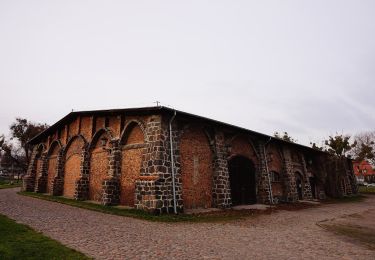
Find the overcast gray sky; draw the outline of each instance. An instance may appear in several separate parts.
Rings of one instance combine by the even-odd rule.
[[[354,133],[375,128],[375,1],[354,0],[268,1],[155,1],[78,1],[0,0],[0,133],[7,133],[9,126],[17,116],[40,122],[52,124],[72,110],[76,110],[152,106],[155,99],[178,109],[234,124],[268,134],[278,131],[287,131],[302,144],[320,140],[335,132]]]

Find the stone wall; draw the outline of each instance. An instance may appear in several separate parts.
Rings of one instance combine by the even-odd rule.
[[[215,155],[213,163],[214,167],[213,186],[212,194],[213,198],[213,206],[220,208],[227,208],[232,205],[229,175],[228,166],[228,153],[227,148],[225,144],[225,138],[223,133],[216,130],[214,134],[214,141],[213,139]]]

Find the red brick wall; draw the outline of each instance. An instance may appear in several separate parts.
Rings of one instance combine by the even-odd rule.
[[[69,137],[72,137],[78,134],[79,124],[79,117],[75,119],[74,118],[73,122],[70,123],[69,128]]]
[[[52,186],[52,182],[56,174],[57,159],[57,155],[59,151],[59,146],[57,145],[55,145],[51,153],[48,158],[48,166],[47,189],[47,193],[50,193],[51,191]]]
[[[80,134],[90,143],[92,138],[92,130],[94,122],[92,116],[82,116],[81,118],[79,117],[76,118],[69,123],[66,129],[66,125],[62,126],[43,141],[48,150],[51,143],[55,140],[59,140],[63,146],[67,144],[67,140],[72,137]],[[124,129],[121,129],[121,116],[119,115],[107,116],[108,122],[108,127],[111,131],[113,135],[113,138],[120,138],[121,132]],[[96,124],[95,127],[96,131],[105,127],[105,116],[94,118]],[[124,126],[128,122],[135,120],[142,121],[146,122],[149,116],[127,116],[126,120],[123,124]],[[138,138],[140,135],[143,139],[143,134],[141,130],[140,130],[132,135],[139,136],[137,137],[130,137],[133,138]],[[60,132],[60,138],[58,138],[58,132]],[[68,135],[67,131],[69,131],[69,137]]]
[[[70,145],[67,150],[65,159],[64,176],[64,182],[63,195],[67,197],[73,197],[75,192],[75,181],[79,178],[80,174],[81,155],[83,146],[84,146],[84,141],[80,138],[75,138]]]
[[[182,193],[185,208],[188,209],[200,207],[205,207],[203,208],[211,207],[212,201],[213,163],[212,158],[212,154],[207,137],[203,131],[196,126],[185,131],[181,138],[180,145],[181,163]]]
[[[119,138],[120,136],[120,130],[121,132],[120,125],[120,116],[113,116],[109,117],[109,127],[111,130],[114,136],[114,137]]]
[[[86,116],[81,118],[81,125],[80,134],[82,134],[85,138],[86,140],[90,140],[92,136],[92,118]]]
[[[105,127],[105,117],[100,117],[96,118],[96,129],[98,130]]]
[[[251,160],[254,163],[255,167],[258,163],[258,159],[254,150],[252,146],[246,138],[241,136],[238,136],[232,141],[231,146],[231,154],[234,155],[240,155],[246,157]]]
[[[99,137],[95,146],[91,152],[90,163],[89,191],[89,199],[96,201],[101,201],[102,195],[102,183],[104,179],[108,177],[108,151],[105,149],[108,149],[109,137],[104,133]],[[103,150],[101,140],[104,136],[108,141]]]
[[[120,204],[128,206],[134,206],[135,188],[135,180],[139,177],[140,173],[142,158],[142,148],[137,148],[135,149],[123,149],[122,152],[121,175],[121,184],[120,191],[121,189],[120,198]],[[135,126],[131,131],[127,139],[126,145],[133,144],[139,144],[144,143],[144,134],[139,126]]]
[[[272,193],[274,197],[281,197],[283,194],[282,176],[283,172],[283,161],[281,157],[280,153],[277,148],[274,144],[271,144],[267,147],[266,152],[267,150],[268,167],[270,172],[273,171],[278,173],[280,178],[278,182],[272,182]]]
[[[64,145],[66,145],[67,136],[67,132],[66,131],[65,126],[61,128],[60,139],[61,143]]]
[[[131,131],[128,136],[126,144],[131,144],[144,143],[144,135],[140,127],[139,126],[135,126]]]

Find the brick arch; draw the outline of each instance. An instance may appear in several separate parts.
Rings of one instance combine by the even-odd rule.
[[[122,132],[120,136],[120,144],[124,145],[124,144],[128,143],[128,138],[134,127],[139,127],[143,135],[143,139],[145,143],[146,139],[146,129],[145,124],[141,121],[134,119],[130,121],[125,124],[124,129]]]
[[[201,207],[212,207],[212,198],[213,176],[214,171],[213,162],[213,154],[209,139],[208,138],[204,128],[196,125],[185,128],[180,138],[180,156],[182,191],[182,196],[185,210],[186,209]]]
[[[215,139],[215,131],[211,126],[205,125],[200,126],[200,127],[202,131],[205,135],[210,146],[210,149],[213,154],[216,154]],[[182,127],[179,138],[180,137],[187,131],[189,131],[190,128],[194,128],[197,124],[196,123],[194,124],[187,123]]]
[[[96,201],[101,201],[103,193],[102,182],[107,178],[108,174],[109,161],[110,141],[112,140],[113,136],[110,130],[106,128],[102,128],[95,133],[90,144],[88,149],[89,153],[89,162],[90,167],[89,174],[89,199]]]
[[[54,178],[57,176],[58,158],[58,154],[61,152],[62,146],[61,142],[58,140],[54,140],[51,144],[47,153],[47,185],[46,189],[47,193],[51,193]]]
[[[63,175],[64,179],[63,190],[63,195],[67,197],[73,198],[75,194],[75,183],[79,178],[81,174],[81,168],[83,157],[82,159],[83,152],[87,146],[87,142],[82,135],[78,135],[71,137],[67,144],[63,154],[64,162],[64,166]]]
[[[94,149],[102,135],[105,134],[107,135],[107,139],[110,140],[112,140],[114,137],[114,135],[111,129],[109,128],[102,128],[97,131],[96,132],[93,136],[89,145],[88,144],[88,149],[89,151],[93,149]]]
[[[120,189],[120,204],[128,206],[134,206],[135,200],[135,184],[136,180],[140,175],[141,168],[142,164],[142,157],[144,153],[145,145],[145,132],[141,124],[137,121],[130,121],[126,126],[124,130],[120,140],[121,148],[121,166]]]
[[[41,143],[42,144],[38,144],[36,148],[35,161],[34,159],[35,166],[34,164],[35,172],[34,174],[35,182],[39,176],[38,176],[40,172],[44,162],[43,161],[42,155],[44,154],[46,150],[46,146],[45,145]]]
[[[60,140],[54,140],[50,145],[48,150],[47,152],[47,156],[49,156],[53,153],[56,146],[60,149],[64,148],[63,147],[63,146]]]
[[[240,134],[235,136],[229,140],[228,144],[230,147],[230,151],[228,160],[229,160],[236,156],[241,156],[245,157],[249,159],[254,163],[256,167],[259,165],[259,156],[258,152],[255,147],[254,142],[249,138],[243,135]]]
[[[71,146],[73,142],[77,139],[78,139],[82,140],[84,144],[83,148],[85,148],[88,144],[88,143],[84,136],[80,134],[78,135],[72,136],[68,141],[64,149],[64,158],[66,155],[68,150]]]

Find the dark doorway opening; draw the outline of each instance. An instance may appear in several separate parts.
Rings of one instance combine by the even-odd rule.
[[[253,162],[249,159],[245,157],[241,156],[236,156],[229,161],[229,170],[231,190],[232,200],[232,205],[255,204],[256,202],[256,187],[255,168]]]
[[[295,174],[296,190],[297,188],[298,199],[301,200],[303,199],[302,186],[302,177],[300,173],[296,172]]]

